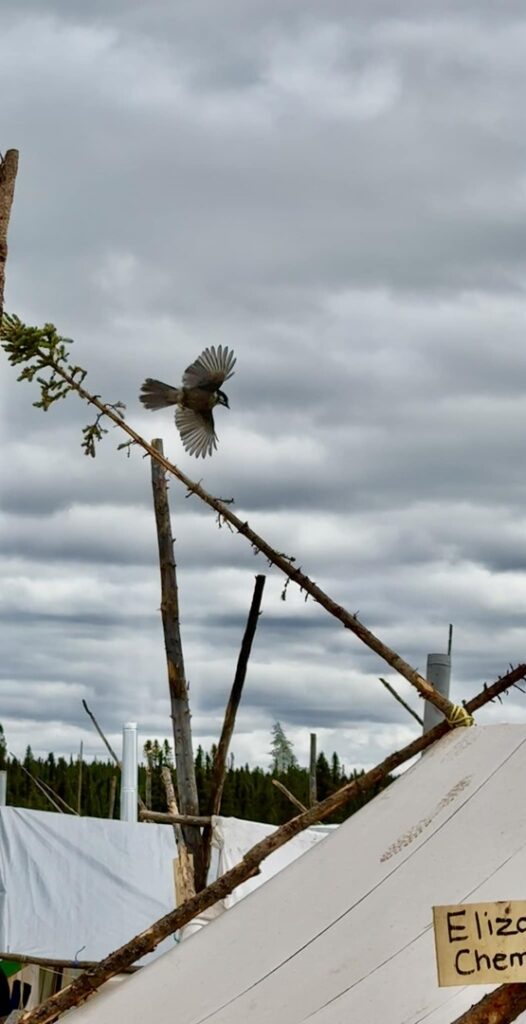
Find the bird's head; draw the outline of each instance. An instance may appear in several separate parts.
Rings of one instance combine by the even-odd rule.
[[[217,390],[217,404],[222,405],[230,409],[228,397],[222,390]]]

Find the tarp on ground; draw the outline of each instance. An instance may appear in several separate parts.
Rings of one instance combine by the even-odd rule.
[[[438,989],[432,927],[432,905],[526,897],[526,817],[523,791],[526,774],[526,726],[496,726],[454,730],[430,750],[406,773],[327,838],[186,943],[156,960],[141,972],[105,987],[84,1005],[67,1013],[73,1024],[141,1024],[150,1019],[162,1024],[287,1024],[380,1024],[448,1024],[489,990],[483,986]]]
[[[0,807],[0,951],[60,959],[99,960],[172,909],[175,901],[173,867],[176,850],[172,828],[166,825],[131,823],[6,807]],[[211,876],[215,877],[241,858],[248,848],[273,830],[273,826],[219,817],[214,819]],[[214,916],[260,885],[323,837],[322,830],[312,829],[272,856],[261,873],[216,908]],[[153,956],[174,947],[178,939],[171,937],[158,948]],[[198,923],[207,923],[204,916]]]

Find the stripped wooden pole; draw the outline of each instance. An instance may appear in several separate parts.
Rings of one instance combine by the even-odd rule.
[[[174,822],[173,827],[178,854],[175,870],[177,901],[178,906],[196,894],[195,884],[193,862],[192,856],[189,852],[185,842],[183,830],[180,824]],[[178,808],[170,769],[166,765],[161,768],[162,777],[165,788],[168,811],[174,817],[178,817]]]
[[[191,717],[180,632],[178,588],[166,477],[164,470],[157,460],[151,459],[151,477],[158,545],[161,586],[161,614],[166,657],[174,741],[178,802],[181,814],[199,816],[199,803],[192,744]],[[203,847],[200,832],[195,829],[187,829],[183,826],[185,843],[193,857],[195,875],[199,889],[203,884]],[[152,450],[163,458],[163,444],[161,439],[153,439]]]

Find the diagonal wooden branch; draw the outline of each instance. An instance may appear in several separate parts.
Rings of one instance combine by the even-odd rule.
[[[302,812],[305,812],[308,808],[300,801],[288,790],[286,786],[277,779],[273,778],[272,783],[277,789],[285,795],[294,806]]]
[[[116,765],[121,769],[122,767],[120,760],[111,746],[104,733],[98,723],[94,715],[89,708],[84,698],[82,700],[82,704],[87,714],[90,718],[96,730],[109,752]]]
[[[5,282],[5,268],[8,252],[7,240],[9,224],[14,196],[14,192],[18,166],[19,152],[15,149],[9,149],[0,160],[0,321],[3,313]]]
[[[122,763],[116,754],[98,723],[95,716],[89,708],[84,698],[82,700],[82,704],[86,712],[90,718],[96,730],[109,752],[120,771],[122,771]],[[141,809],[145,809],[145,804],[139,794],[138,796],[138,805]],[[112,813],[109,817],[113,817]]]
[[[237,865],[180,907],[165,916],[100,962],[96,968],[79,976],[68,988],[48,999],[34,1010],[26,1012],[20,1019],[19,1024],[47,1024],[66,1010],[84,1001],[107,980],[151,951],[165,938],[185,925],[197,915],[228,895],[235,888],[257,872],[260,862],[306,828],[328,816],[355,796],[371,789],[402,764],[430,746],[452,728],[445,719],[424,735],[420,736],[401,750],[390,755],[381,763],[305,812],[292,819],[249,850]],[[490,686],[486,687],[473,699],[466,704],[466,710],[473,712],[526,676],[526,664],[521,664]]]
[[[43,795],[59,813],[65,813],[60,804],[60,803],[64,804],[66,803],[49,787],[35,776],[20,762],[20,766],[27,775]],[[66,804],[67,808],[74,814],[78,813],[75,811]],[[56,800],[61,801],[57,804]]]
[[[239,654],[235,675],[225,712],[223,725],[212,769],[211,790],[208,812],[211,816],[219,814],[226,773],[227,755],[234,729],[236,716],[241,698],[253,641],[257,627],[265,581],[265,575],[256,575],[252,600]],[[212,828],[210,824],[203,831],[203,846],[204,872],[202,880],[204,886],[209,871],[211,854]]]
[[[388,691],[404,708],[411,716],[415,718],[418,723],[423,727],[423,720],[406,702],[384,677],[379,677],[380,681]]]
[[[212,496],[198,483],[192,480],[175,465],[163,456],[111,408],[85,389],[81,384],[43,351],[39,350],[39,357],[45,362],[85,400],[103,413],[161,466],[184,484],[190,494],[195,494],[235,530],[249,541],[255,551],[260,552],[304,592],[310,596],[388,664],[411,683],[422,697],[434,705],[448,718],[454,711],[454,705],[436,690],[434,686],[399,655],[371,632],[358,618],[336,602],[294,564],[293,559],[275,549],[244,522],[222,501]]]

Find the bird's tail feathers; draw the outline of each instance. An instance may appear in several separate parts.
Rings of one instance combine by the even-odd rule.
[[[175,388],[168,385],[157,380],[148,378],[141,387],[140,400],[147,409],[152,410],[156,410],[176,404],[180,401],[182,393],[181,389]]]

